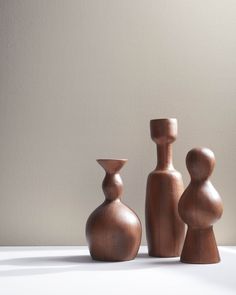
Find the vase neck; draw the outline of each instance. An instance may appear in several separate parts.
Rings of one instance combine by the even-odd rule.
[[[122,180],[119,174],[117,173],[106,173],[105,177],[103,181],[102,186],[105,197],[106,200],[109,201],[120,200],[120,198],[123,192],[123,185]]]
[[[166,144],[157,144],[157,164],[156,169],[159,170],[164,170],[173,169],[172,156],[172,144],[168,143],[164,143]]]

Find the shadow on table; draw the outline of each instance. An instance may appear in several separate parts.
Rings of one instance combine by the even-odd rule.
[[[150,260],[147,260],[148,255],[144,253],[139,253],[135,260],[128,261],[122,262],[108,262],[96,261],[91,258],[90,255],[59,256],[48,256],[34,257],[16,258],[8,259],[0,261],[0,266],[15,266],[15,269],[0,270],[0,276],[22,276],[42,274],[57,273],[73,271],[112,271],[131,270],[149,268],[154,268],[155,266],[151,261],[155,260],[155,258],[151,258]]]
[[[232,290],[236,290],[236,282],[235,278],[236,264],[236,250],[221,249],[222,262],[218,264],[202,265],[184,264],[179,262],[179,258],[156,258],[150,257],[145,253],[140,253],[135,260],[124,262],[101,262],[92,260],[89,255],[67,256],[50,256],[38,257],[14,258],[0,261],[0,266],[14,266],[14,269],[0,270],[0,277],[21,276],[26,276],[61,273],[65,272],[88,271],[92,272],[97,271],[114,271],[133,270],[152,269],[157,272],[157,281],[158,279],[158,273],[163,270],[168,274],[174,273],[183,275],[187,279],[193,279],[206,281],[210,284],[218,284]]]

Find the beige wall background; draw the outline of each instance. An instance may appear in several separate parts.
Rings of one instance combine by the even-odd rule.
[[[99,0],[70,1],[42,0],[0,0],[0,245],[86,245],[84,230],[87,217],[104,199],[101,187],[104,172],[94,159],[104,157],[124,157],[130,160],[121,172],[126,190],[122,200],[135,210],[142,220],[144,229],[144,210],[146,177],[156,164],[156,150],[149,133],[149,119],[163,117],[177,117],[179,124],[179,135],[174,147],[174,165],[183,174],[185,186],[189,180],[185,165],[185,157],[188,150],[196,146],[207,146],[215,152],[217,163],[212,179],[213,183],[222,196],[224,203],[224,215],[214,228],[220,245],[236,244],[236,198],[235,194],[236,110],[236,0],[202,0],[198,1],[180,0]],[[147,240],[143,231],[143,244]]]

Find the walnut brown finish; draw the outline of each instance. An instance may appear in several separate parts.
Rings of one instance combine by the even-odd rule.
[[[176,140],[177,134],[177,119],[157,119],[150,121],[151,138],[157,144],[157,154],[158,160],[156,168],[148,175],[146,194],[146,206],[145,210],[146,220],[146,231],[149,255],[157,257],[173,257],[180,256],[184,240],[185,226],[179,216],[178,209],[178,202],[183,190],[183,183],[181,174],[174,169],[172,162],[172,143]]]
[[[102,186],[105,197],[105,201],[96,209],[92,212],[87,221],[86,228],[86,236],[91,256],[94,260],[107,261],[125,261],[134,259],[136,257],[141,241],[141,224],[139,219],[133,211],[121,202],[120,197],[123,192],[123,184],[120,176],[118,173],[119,171],[127,161],[126,159],[100,159],[96,161],[104,168],[106,174]]]
[[[179,213],[182,219],[188,226],[187,234],[185,240],[181,256],[181,261],[187,263],[194,263],[198,264],[211,263],[216,263],[220,261],[220,259],[217,247],[213,230],[213,225],[221,216],[223,212],[223,207],[221,198],[211,183],[208,179],[213,171],[215,163],[215,158],[213,152],[206,148],[194,148],[187,154],[186,161],[186,165],[191,177],[190,183],[181,197],[178,208],[179,208]]]

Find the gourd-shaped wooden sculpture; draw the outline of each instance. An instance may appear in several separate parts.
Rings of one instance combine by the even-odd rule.
[[[221,199],[218,193],[208,179],[214,169],[215,159],[213,152],[206,148],[195,148],[188,152],[186,159],[186,165],[191,177],[191,181],[181,197],[179,204],[179,213],[184,222],[188,225],[188,228],[181,256],[181,261],[187,263],[216,263],[220,261],[220,259],[216,243],[212,225],[220,218],[223,212],[223,208]]]
[[[122,261],[131,260],[136,257],[141,241],[141,223],[137,216],[134,212],[121,202],[120,197],[123,192],[123,184],[120,176],[118,173],[127,160],[123,159],[118,160],[114,159],[100,159],[96,161],[105,169],[106,174],[102,185],[105,196],[105,200],[89,217],[86,226],[86,235],[89,247],[90,253],[93,259],[104,261]]]
[[[178,212],[178,202],[183,190],[183,183],[181,174],[174,169],[172,162],[172,147],[171,145],[175,140],[177,136],[177,119],[157,119],[150,121],[151,138],[157,145],[157,152],[158,162],[155,170],[150,173],[147,180],[146,201],[146,231],[148,246],[148,251],[150,256],[163,257],[171,257],[180,256],[183,244],[185,229],[184,224],[180,218]]]

